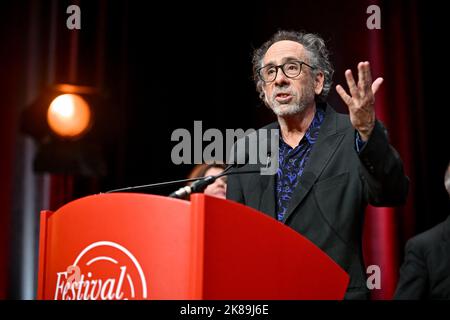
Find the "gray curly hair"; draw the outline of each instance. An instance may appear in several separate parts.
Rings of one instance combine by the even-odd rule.
[[[314,75],[321,71],[324,75],[324,83],[322,92],[316,98],[318,101],[325,102],[332,85],[332,80],[334,69],[329,59],[330,53],[326,47],[325,42],[320,36],[316,34],[293,31],[288,31],[280,30],[272,36],[272,38],[266,42],[259,48],[254,51],[252,62],[253,64],[253,77],[256,84],[256,88],[259,93],[260,98],[264,101],[264,93],[262,89],[264,82],[259,78],[258,69],[263,66],[263,59],[268,49],[276,42],[286,40],[294,41],[300,43],[305,48],[309,60],[308,63],[316,67],[314,70]]]

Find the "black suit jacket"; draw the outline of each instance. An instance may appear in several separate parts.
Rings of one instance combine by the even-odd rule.
[[[352,126],[348,115],[338,114],[328,105],[321,105],[325,110],[325,119],[321,126],[318,137],[297,187],[294,191],[283,222],[310,240],[325,252],[350,275],[350,282],[345,299],[367,298],[366,276],[362,254],[362,230],[365,208],[368,202],[376,206],[391,206],[403,204],[407,196],[408,178],[404,175],[402,163],[397,152],[389,145],[387,135],[382,125],[377,121],[371,136],[358,155],[355,145],[355,130]],[[275,175],[242,174],[229,176],[227,188],[227,198],[252,207],[276,219],[275,204]],[[239,171],[259,169],[262,165],[249,164],[235,170]],[[276,122],[265,127],[265,129],[279,128]]]
[[[414,300],[421,299],[450,299],[450,216],[445,221],[441,223],[429,230],[410,239],[405,246],[405,259],[400,271],[400,278],[394,298],[401,300],[410,299]]]

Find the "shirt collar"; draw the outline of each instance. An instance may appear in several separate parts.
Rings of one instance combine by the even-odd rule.
[[[317,139],[318,134],[320,127],[323,122],[325,115],[325,111],[320,107],[316,107],[316,111],[313,119],[305,135],[299,143],[300,145],[304,138],[305,139],[306,139],[309,144],[313,145]],[[279,135],[280,145],[287,146],[290,148],[284,141],[281,134]]]

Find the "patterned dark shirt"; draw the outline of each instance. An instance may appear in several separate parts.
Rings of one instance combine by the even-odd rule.
[[[277,171],[276,182],[276,207],[277,217],[280,222],[283,218],[287,210],[293,192],[298,183],[300,182],[303,171],[308,160],[313,146],[317,139],[321,125],[324,119],[325,113],[322,108],[317,108],[312,123],[298,145],[294,149],[285,143],[280,134],[279,145],[279,167]]]

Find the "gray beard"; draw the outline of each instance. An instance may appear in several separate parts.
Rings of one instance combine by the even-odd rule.
[[[303,91],[302,97],[298,103],[283,104],[279,104],[278,102],[273,99],[271,104],[271,108],[275,115],[281,117],[287,116],[291,116],[302,112],[310,106],[314,101],[314,91],[312,91],[312,94],[306,94],[306,91]]]
[[[285,116],[289,116],[294,115],[300,113],[306,109],[307,105],[302,103],[295,104],[297,103],[293,103],[286,105],[281,105],[275,102],[271,109],[277,117],[278,116],[282,117]]]

